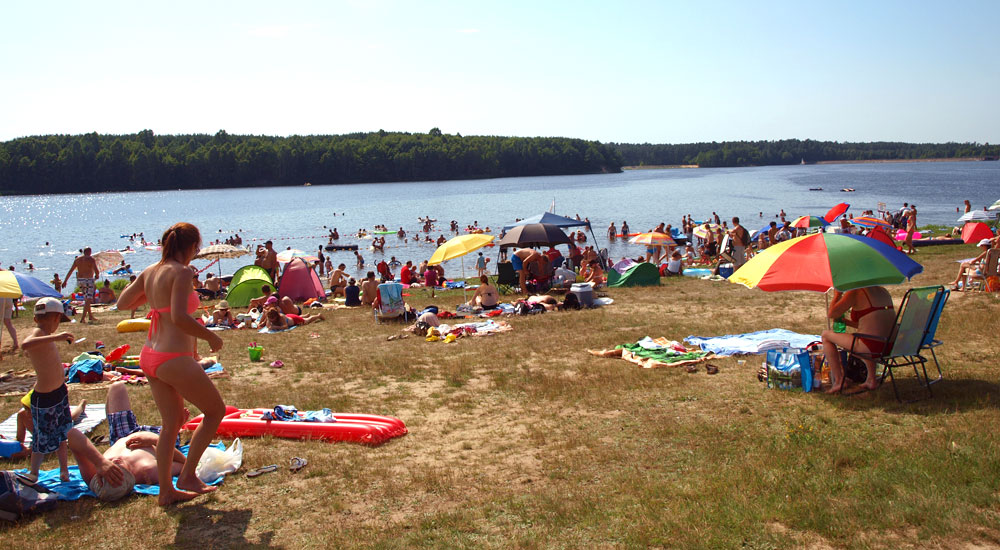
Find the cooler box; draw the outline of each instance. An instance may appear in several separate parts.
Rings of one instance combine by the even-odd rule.
[[[728,279],[734,272],[734,268],[732,263],[726,263],[719,266],[719,275],[723,277]]]
[[[575,294],[582,307],[594,307],[593,284],[591,283],[574,283],[570,289],[570,293]]]

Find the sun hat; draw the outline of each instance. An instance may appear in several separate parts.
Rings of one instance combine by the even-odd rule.
[[[987,238],[986,239],[982,239],[978,244],[977,246],[990,246],[991,244],[991,240]]]
[[[44,297],[37,301],[34,307],[34,315],[44,315],[48,313],[60,313],[62,322],[68,322],[70,319],[65,313],[63,304],[57,299],[50,297]]]
[[[227,300],[222,300],[216,305],[215,309],[218,311],[228,310],[231,308],[230,307]]]
[[[115,501],[119,500],[131,492],[135,484],[135,480],[134,476],[129,470],[122,468],[123,478],[123,482],[117,487],[106,481],[103,477],[95,475],[89,482],[89,488],[101,501]]]
[[[274,296],[270,296],[265,302],[266,305],[278,304],[278,299]]]

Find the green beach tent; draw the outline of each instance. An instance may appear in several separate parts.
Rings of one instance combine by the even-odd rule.
[[[256,265],[247,265],[236,271],[231,281],[226,299],[231,307],[247,307],[252,299],[262,296],[261,287],[267,283],[274,290],[274,284],[266,270]]]
[[[658,270],[655,265],[648,263],[640,263],[627,270],[624,274],[620,274],[614,269],[609,269],[607,278],[609,287],[653,286],[660,285],[660,278]]]

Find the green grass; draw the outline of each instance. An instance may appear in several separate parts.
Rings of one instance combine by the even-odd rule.
[[[233,376],[216,382],[227,403],[247,408],[282,404],[394,415],[406,421],[411,433],[378,448],[274,439],[244,440],[246,469],[306,456],[310,465],[298,475],[284,470],[253,479],[232,475],[217,493],[163,512],[152,498],[134,496],[116,505],[102,505],[88,499],[62,504],[56,511],[0,528],[0,536],[22,547],[141,544],[145,546],[454,548],[649,548],[801,548],[994,547],[1000,545],[998,435],[1000,391],[996,329],[1000,324],[1000,303],[994,295],[955,293],[945,310],[939,334],[946,343],[939,351],[946,373],[932,400],[899,406],[888,388],[864,397],[836,397],[767,390],[755,379],[760,358],[715,360],[719,375],[673,369],[643,370],[622,361],[589,356],[584,349],[609,347],[646,336],[714,335],[777,327],[816,333],[824,327],[823,296],[810,293],[766,293],[729,284],[683,278],[666,280],[661,287],[609,290],[616,303],[608,308],[509,319],[515,332],[449,344],[425,342],[417,337],[387,341],[402,325],[374,325],[367,310],[328,311],[329,320],[279,336],[227,331],[221,360]],[[890,288],[898,302],[907,287],[950,281],[970,245],[922,248],[916,257],[926,268],[912,283]],[[141,346],[143,335],[114,333],[119,315],[103,313],[100,324],[68,327],[76,336]],[[140,422],[156,423],[158,416],[146,388],[129,388]],[[249,362],[244,349],[253,339],[265,345],[265,360],[282,359],[287,366],[279,371]],[[462,293],[448,292],[433,299],[414,289],[410,304],[454,307]],[[70,396],[101,402],[103,389],[73,387]],[[26,357],[4,357],[2,369],[28,370]],[[15,412],[17,395],[0,398],[0,413]],[[903,391],[916,390],[911,380],[902,380]]]

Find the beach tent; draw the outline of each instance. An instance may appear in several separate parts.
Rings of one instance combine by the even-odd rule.
[[[231,307],[247,307],[252,299],[259,297],[263,295],[261,288],[265,283],[273,287],[273,283],[267,271],[260,267],[255,265],[249,265],[241,268],[233,275],[226,298]]]
[[[302,258],[293,258],[286,264],[278,284],[278,294],[294,301],[304,301],[310,298],[320,299],[325,297],[325,292],[317,274]]]
[[[624,274],[619,274],[616,270],[612,269],[607,272],[608,282],[609,287],[653,286],[660,285],[660,277],[659,272],[656,266],[650,263],[643,262],[635,265],[626,270]]]
[[[527,218],[511,224],[504,226],[504,232],[521,225],[542,223],[562,228],[575,227],[586,227],[590,229],[589,222],[574,219],[547,212],[543,213],[543,214]]]

